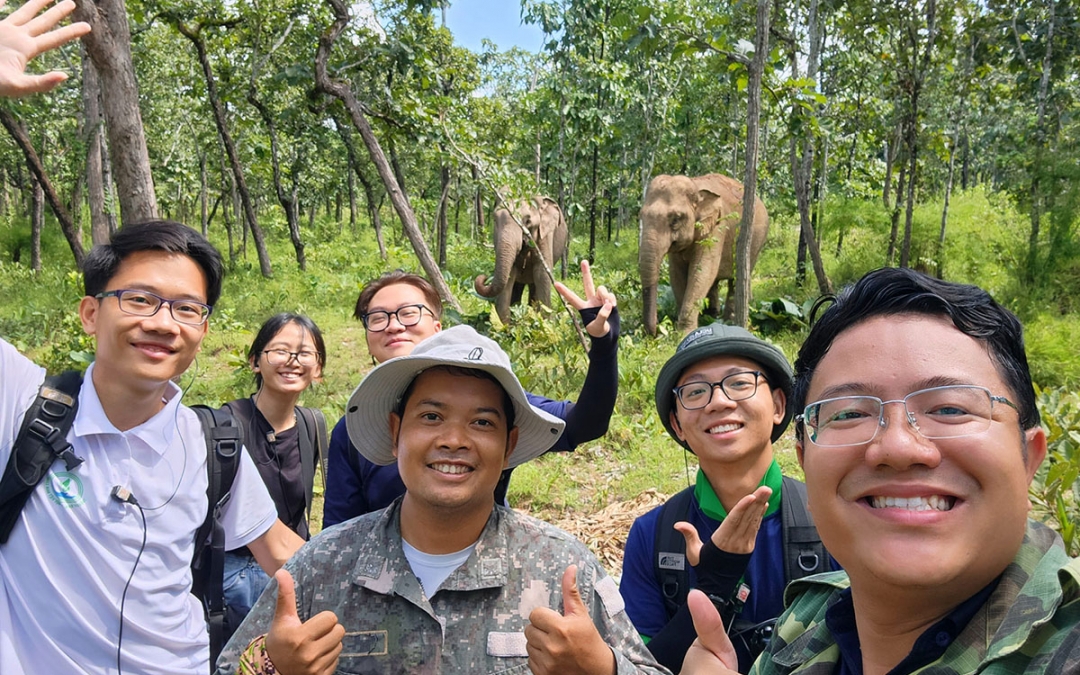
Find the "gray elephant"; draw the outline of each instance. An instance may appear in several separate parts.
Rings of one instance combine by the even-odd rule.
[[[541,255],[549,268],[553,268],[555,261],[565,257],[568,241],[568,227],[557,202],[549,197],[537,196],[530,200],[520,200],[514,208],[519,220],[529,230],[536,245],[535,249],[504,207],[494,213],[494,237],[496,257],[495,273],[489,284],[486,275],[479,275],[474,281],[474,290],[483,297],[496,298],[496,309],[501,321],[508,322],[510,318],[510,305],[520,303],[526,285],[529,289],[529,301],[550,307],[552,283],[540,261]]]
[[[642,227],[638,260],[643,292],[643,319],[648,333],[655,335],[657,323],[657,289],[660,266],[665,253],[669,259],[670,281],[678,310],[678,329],[685,333],[697,327],[700,301],[708,295],[710,310],[715,311],[718,306],[718,284],[721,279],[729,280],[725,313],[730,318],[733,291],[734,257],[738,226],[741,218],[743,187],[739,181],[719,173],[694,177],[661,175],[651,179],[640,215]],[[769,218],[763,202],[756,198],[751,239],[750,264],[752,269],[764,244],[768,232]]]

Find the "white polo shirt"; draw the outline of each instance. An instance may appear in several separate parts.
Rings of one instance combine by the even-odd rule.
[[[170,382],[165,408],[145,423],[124,433],[117,430],[104,415],[90,372],[84,377],[76,420],[67,438],[84,462],[69,472],[60,460],[31,495],[7,543],[0,547],[0,674],[116,673],[121,594],[135,564],[144,531],[137,507],[110,498],[113,485],[127,486],[145,510],[147,542],[128,589],[124,610],[121,666],[124,673],[189,675],[209,672],[208,634],[200,602],[190,594],[195,532],[207,515],[206,445],[197,415],[180,404],[180,389]],[[243,451],[231,498],[223,513],[227,550],[247,545],[272,527],[277,512],[249,455]],[[19,426],[46,373],[0,338],[0,472],[6,467]]]

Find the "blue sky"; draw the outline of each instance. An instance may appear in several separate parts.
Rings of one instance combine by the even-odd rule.
[[[543,36],[542,31],[536,26],[520,24],[521,4],[515,0],[451,0],[447,13],[447,25],[455,37],[456,43],[475,52],[481,51],[481,39],[488,38],[497,45],[501,52],[515,46],[537,53],[542,46]]]

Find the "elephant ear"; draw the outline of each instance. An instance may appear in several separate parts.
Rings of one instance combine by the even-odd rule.
[[[726,214],[727,209],[722,196],[708,189],[701,189],[694,195],[693,199],[695,206],[696,221],[709,226],[715,225],[719,216]]]

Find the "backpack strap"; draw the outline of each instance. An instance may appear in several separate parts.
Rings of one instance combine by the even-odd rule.
[[[787,583],[809,575],[828,571],[828,553],[822,543],[807,505],[807,491],[806,484],[784,475],[782,484],[781,517],[785,573]]]
[[[295,409],[298,428],[298,441],[300,454],[302,482],[305,494],[307,518],[310,522],[311,507],[313,502],[315,468],[319,461],[319,433],[316,420],[310,409],[298,406]]]
[[[662,505],[656,528],[654,548],[654,575],[662,591],[668,619],[673,617],[681,605],[685,603],[689,590],[689,571],[685,554],[686,548],[684,536],[672,527],[675,523],[687,520],[687,515],[694,496],[694,488],[690,486],[677,493]]]
[[[13,444],[7,466],[0,481],[0,544],[6,543],[21,512],[33,491],[57,459],[62,459],[70,472],[84,460],[76,456],[67,438],[78,408],[78,396],[82,382],[82,373],[72,370],[55,376],[46,377],[35,399],[24,415],[22,424]]]
[[[242,446],[242,436],[228,407],[215,409],[204,406],[192,406],[202,425],[207,447],[208,496],[208,512],[205,520],[196,532],[195,553],[192,563],[193,591],[203,602],[209,630],[210,646],[210,664],[212,669],[224,645],[226,611],[224,604],[223,585],[225,546],[224,528],[221,521],[221,512],[231,495],[231,489],[239,462],[239,453]]]

